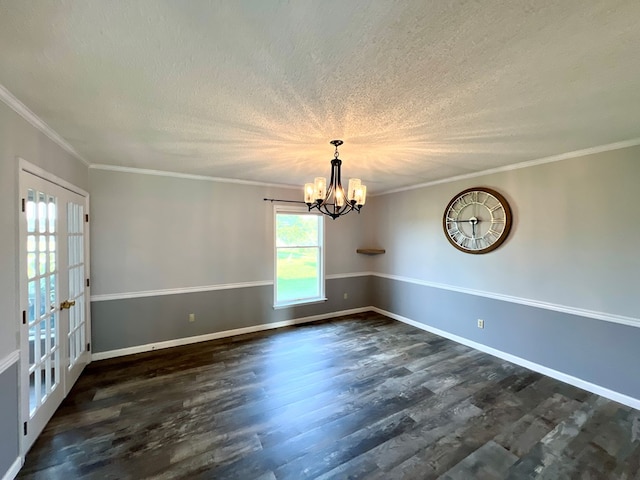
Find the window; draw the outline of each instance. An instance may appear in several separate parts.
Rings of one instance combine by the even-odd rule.
[[[305,210],[299,210],[281,207],[276,207],[275,214],[275,306],[278,307],[325,300],[324,295],[324,235],[323,231],[324,221],[323,216],[309,213]]]

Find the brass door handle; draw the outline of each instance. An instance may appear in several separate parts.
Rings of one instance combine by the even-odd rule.
[[[66,309],[70,309],[70,307],[74,306],[76,302],[75,301],[71,301],[65,300],[60,305],[60,309],[62,310]]]

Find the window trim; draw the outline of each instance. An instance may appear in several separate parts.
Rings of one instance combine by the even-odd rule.
[[[307,207],[302,207],[282,205],[274,205],[273,212],[273,276],[274,280],[273,287],[273,309],[279,309],[288,308],[293,306],[297,306],[322,303],[327,301],[325,290],[326,281],[325,268],[325,245],[326,241],[325,234],[325,225],[324,216],[320,214],[308,211]],[[278,256],[277,237],[277,218],[278,214],[285,214],[304,215],[317,217],[320,221],[319,222],[320,233],[319,237],[320,243],[318,247],[320,259],[319,260],[319,297],[310,297],[297,300],[278,303],[277,299],[278,293],[278,281],[277,260]]]

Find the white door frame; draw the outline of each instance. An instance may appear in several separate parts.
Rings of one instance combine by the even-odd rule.
[[[23,172],[25,172],[80,196],[84,198],[84,210],[88,216],[89,208],[89,193],[65,180],[53,175],[42,168],[29,162],[22,158],[18,157],[19,164],[18,175],[18,224],[20,242],[18,259],[19,307],[16,318],[18,318],[20,337],[20,364],[18,386],[20,394],[19,411],[19,429],[23,433],[20,438],[20,457],[25,458],[29,447],[23,429],[23,423],[29,416],[28,397],[25,401],[24,394],[29,390],[23,388],[23,383],[29,379],[24,377],[23,361],[29,363],[29,359],[23,356],[23,335],[25,335],[23,324],[23,313],[28,307],[28,297],[25,290],[23,271],[25,269],[26,245],[23,245],[24,229],[22,213],[20,207],[26,187]],[[65,398],[72,385],[65,385],[65,378],[67,373],[69,350],[67,338],[60,335],[60,343],[63,356],[60,360],[61,370],[59,374],[61,378],[61,386]],[[91,333],[90,300],[90,290],[89,281],[84,285],[85,295],[86,341],[90,343]],[[89,226],[87,222],[84,231],[84,254],[85,274],[86,278],[90,279],[90,241]],[[87,365],[91,360],[90,351],[86,358]],[[57,247],[66,249],[68,245],[60,245]],[[66,208],[60,212],[66,215]],[[25,413],[25,403],[28,407]]]

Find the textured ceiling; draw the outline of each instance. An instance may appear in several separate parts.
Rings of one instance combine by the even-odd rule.
[[[284,0],[225,1],[92,1],[0,0],[0,83],[50,126],[90,163],[160,170],[273,183],[298,184],[328,173],[334,137],[346,141],[341,150],[344,177],[359,176],[374,193],[640,137],[640,4],[639,0],[389,1]]]

